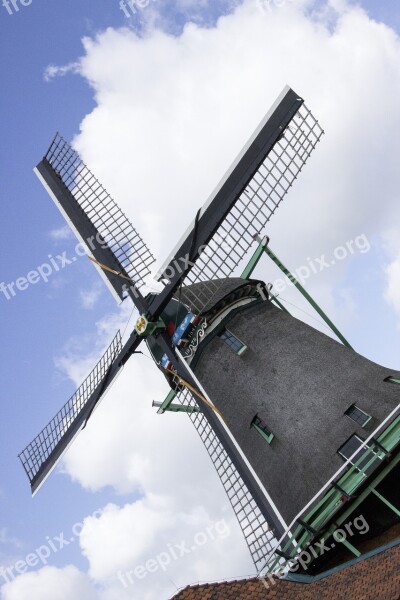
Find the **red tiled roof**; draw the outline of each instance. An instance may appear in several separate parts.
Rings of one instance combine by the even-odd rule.
[[[189,586],[178,593],[173,600],[300,600],[400,600],[400,544],[394,547],[342,569],[319,581],[311,583],[296,583],[275,578],[268,590],[262,581],[256,578],[213,584]]]

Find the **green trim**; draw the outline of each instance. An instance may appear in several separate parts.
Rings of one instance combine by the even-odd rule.
[[[162,403],[160,407],[159,406],[158,414],[162,414],[166,411],[168,411],[170,406],[172,402],[175,398],[176,397],[176,393],[174,390],[170,390],[164,401]]]
[[[288,314],[290,314],[290,313],[282,303],[278,300],[277,296],[273,296],[272,298],[271,296],[271,302],[272,302],[278,306],[282,311]]]
[[[216,335],[221,339],[222,343],[223,342],[229,347],[231,351],[238,355],[242,354],[247,350],[248,346],[229,329],[225,327]],[[234,338],[234,341],[240,344],[239,350],[232,345],[233,341],[229,338]]]
[[[352,404],[345,412],[344,415],[351,419],[353,422],[357,423],[360,427],[365,428],[367,424],[371,421],[372,417],[372,416],[367,413],[363,410],[356,404]],[[368,418],[362,426],[356,419],[355,419],[350,415],[348,413],[352,408],[356,409]]]
[[[378,442],[389,452],[400,442],[400,414],[386,429],[378,438]]]
[[[264,243],[260,243],[241,275],[240,278],[247,280],[250,278],[264,253],[265,247]],[[282,303],[278,300],[276,296],[271,297],[271,301],[276,305],[283,311],[288,314],[290,313]]]
[[[346,562],[314,576],[294,573],[289,573],[282,578],[284,580],[307,584],[322,580],[340,571],[367,559],[371,558],[392,548],[400,545],[400,538],[383,546],[379,547],[364,554],[359,557]]]
[[[177,404],[171,403],[167,410],[172,412],[181,413],[186,413],[190,414],[194,413],[198,413],[200,410],[198,406],[190,406]]]
[[[400,384],[400,379],[398,378],[392,377],[388,377],[383,381],[395,384]]]
[[[290,272],[283,264],[268,246],[264,246],[264,250],[267,254],[295,286],[302,294],[310,304],[322,318],[339,339],[343,342],[342,343],[350,349],[354,349],[352,347],[346,339],[340,332],[329,318],[325,313],[313,299],[299,282]]]
[[[343,505],[340,491],[334,488],[330,488],[325,495],[311,510],[303,519],[313,529],[320,531]],[[377,457],[385,458],[385,453],[371,440],[371,445],[344,474],[337,482],[346,493],[351,495],[366,478],[362,472],[358,470],[358,465],[370,453],[374,454],[369,462],[362,468],[367,469]],[[392,460],[360,495],[354,502],[349,503],[349,507],[325,533],[326,538],[330,536],[364,500],[400,461],[400,453]],[[400,442],[400,416],[395,419],[377,439],[381,446],[389,452]],[[295,529],[292,534],[297,543],[290,540],[283,547],[283,552],[295,553],[295,549],[304,549],[312,536],[300,526]],[[272,563],[271,571],[278,562],[279,558]]]
[[[203,352],[215,337],[218,337],[225,327],[232,319],[236,315],[251,309],[258,305],[263,304],[263,300],[260,296],[253,301],[244,305],[235,308],[230,311],[215,328],[212,332],[207,335],[199,344],[191,362],[191,368],[194,372]]]
[[[329,535],[349,517],[352,513],[379,484],[395,466],[399,463],[400,459],[400,454],[391,461],[391,462],[359,496],[339,518],[335,521],[335,525],[328,530],[327,535]]]
[[[319,523],[319,528],[323,525],[329,513],[333,514],[341,505],[339,492],[331,488],[320,501],[304,519],[308,523],[313,527],[317,529],[316,523]],[[341,477],[337,482],[340,486],[350,496],[365,479],[364,474],[358,470],[359,463],[364,460],[368,453],[373,453],[373,460],[378,454],[381,458],[383,453],[377,445],[372,442],[370,447],[359,458]],[[400,442],[400,416],[394,420],[378,438],[379,444],[389,452]],[[364,465],[364,470],[367,466],[368,465]]]
[[[243,279],[249,279],[257,266],[264,252],[268,255],[302,294],[335,334],[342,342],[346,346],[351,349],[354,349],[352,347],[324,312],[308,293],[300,283],[283,264],[268,246],[268,237],[263,241],[261,242],[250,259],[247,265],[240,276]],[[289,312],[275,296],[271,300],[282,310],[287,313],[290,314]]]
[[[163,414],[166,412],[173,412],[178,413],[182,412],[190,414],[194,412],[199,412],[199,408],[195,406],[187,406],[179,404],[174,404],[173,401],[176,396],[176,392],[170,389],[170,391],[165,399],[162,403],[154,402],[153,400],[153,406],[158,408],[157,414]]]
[[[396,515],[400,517],[400,510],[399,510],[389,501],[381,494],[375,489],[372,489],[371,492],[375,495],[393,511]]]
[[[262,429],[258,426],[256,424],[252,423],[251,427],[252,426],[270,445],[275,436],[271,432],[268,434]]]
[[[264,250],[264,245],[260,244],[249,261],[249,262],[242,273],[240,277],[246,280],[250,278],[261,258],[263,254]]]
[[[347,539],[342,539],[344,540],[340,540],[340,544],[341,543],[357,557],[361,556],[361,552],[352,545]]]

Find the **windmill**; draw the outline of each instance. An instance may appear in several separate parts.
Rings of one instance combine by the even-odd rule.
[[[274,572],[286,561],[290,561],[323,536],[330,538],[366,497],[384,497],[385,509],[374,522],[375,529],[391,526],[396,514],[393,486],[390,482],[399,460],[395,453],[399,441],[398,388],[400,376],[357,355],[340,332],[273,253],[264,229],[294,182],[324,132],[304,102],[290,87],[285,88],[187,231],[157,275],[163,289],[158,294],[142,292],[155,259],[136,230],[74,150],[57,134],[35,172],[78,238],[117,301],[130,297],[141,315],[124,345],[119,331],[96,366],[69,401],[19,455],[35,494],[88,420],[116,376],[144,340],[155,362],[167,379],[171,390],[164,401],[156,404],[159,411],[187,412],[212,460],[240,524],[256,567]],[[341,344],[292,317],[265,282],[250,279],[256,264],[266,254],[285,272],[340,339]],[[307,568],[320,569],[321,559],[318,555]],[[241,269],[255,243],[257,248],[241,273]],[[376,488],[385,481],[385,498]]]

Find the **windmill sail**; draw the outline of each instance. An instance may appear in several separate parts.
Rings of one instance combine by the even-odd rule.
[[[217,435],[215,429],[205,414],[205,406],[195,398],[188,388],[179,385],[179,378],[175,378],[175,384],[179,391],[176,397],[180,404],[184,407],[211,459],[239,523],[255,565],[259,569],[263,568],[267,556],[271,554],[277,543],[272,529],[251,491],[250,491],[223,444]],[[187,367],[193,376],[192,371]]]
[[[247,146],[234,163],[205,206],[179,246],[160,273],[166,274],[178,264],[193,245],[190,268],[183,274],[183,285],[187,286],[197,282],[214,280],[214,294],[220,289],[218,279],[229,277],[240,264],[254,241],[255,236],[262,234],[268,222],[293,184],[323,134],[323,130],[303,101],[292,89],[286,88],[250,140]],[[190,307],[199,314],[210,300],[210,296],[196,295],[193,290]],[[166,288],[179,285],[182,280],[179,275],[172,278]]]
[[[60,460],[62,456],[92,413],[103,393],[107,384],[111,379],[111,370],[118,370],[122,367],[114,362],[122,348],[121,335],[119,330],[105,353],[89,375],[74,394],[46,426],[27,446],[20,454],[19,457],[28,476],[33,494],[36,492]]]
[[[229,277],[239,265],[254,241],[255,237],[263,232],[268,222],[293,184],[323,133],[318,123],[304,103],[271,151],[254,174],[225,219],[221,224],[189,272],[182,285],[186,286],[202,281],[207,281]],[[209,300],[196,295],[192,297],[190,305],[199,312]],[[215,294],[218,290],[218,281],[214,281]]]
[[[104,269],[98,264],[94,264],[117,300],[123,300],[130,280],[135,287],[139,288],[144,284],[144,280],[150,273],[150,268],[155,260],[151,252],[125,215],[108,193],[82,161],[79,156],[59,134],[57,134],[44,158],[35,168],[35,172],[60,210],[77,237],[88,253],[99,263],[107,266],[109,270]],[[119,277],[117,273],[121,273],[124,277]]]

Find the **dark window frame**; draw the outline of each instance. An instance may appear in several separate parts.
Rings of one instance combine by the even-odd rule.
[[[275,436],[267,426],[267,424],[256,414],[251,423],[251,427],[255,429],[268,443],[270,445]]]
[[[354,422],[361,426],[363,428],[372,420],[372,416],[367,413],[354,403],[343,413]]]
[[[235,353],[240,356],[248,349],[247,345],[228,329],[224,328],[217,336]]]

